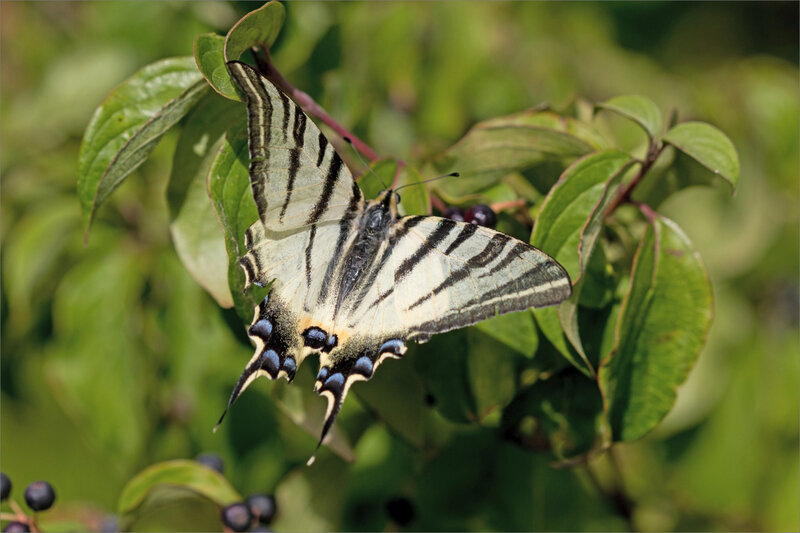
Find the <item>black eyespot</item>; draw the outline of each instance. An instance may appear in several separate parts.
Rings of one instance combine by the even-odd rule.
[[[401,197],[398,192],[397,194],[395,191],[394,195],[395,195],[396,202],[399,203],[401,202]]]
[[[302,335],[304,339],[304,345],[313,349],[319,349],[324,346],[328,337],[327,333],[319,328],[315,327],[310,327],[304,331]]]

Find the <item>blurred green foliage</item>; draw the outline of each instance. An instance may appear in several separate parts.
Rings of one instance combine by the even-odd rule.
[[[740,152],[742,180],[733,200],[724,188],[689,188],[674,195],[658,208],[686,231],[708,268],[713,286],[715,318],[704,350],[669,415],[654,432],[590,463],[592,468],[553,469],[550,453],[525,450],[486,428],[448,421],[465,415],[459,399],[470,391],[422,389],[415,372],[482,372],[459,359],[466,342],[491,354],[497,340],[474,329],[461,336],[436,336],[428,346],[442,355],[434,361],[410,350],[406,363],[387,364],[342,413],[343,434],[361,436],[350,444],[353,464],[324,453],[312,469],[302,466],[315,444],[284,406],[302,406],[312,378],[307,367],[293,385],[260,383],[241,399],[216,436],[210,431],[250,350],[235,311],[220,309],[178,260],[166,185],[178,137],[172,132],[97,213],[88,247],[83,246],[76,177],[80,140],[93,109],[113,88],[144,65],[165,57],[190,55],[196,34],[225,31],[255,5],[250,3],[6,3],[0,4],[2,188],[2,392],[0,466],[14,481],[16,497],[28,482],[45,478],[55,485],[60,502],[41,519],[54,530],[77,519],[95,527],[105,513],[116,512],[124,484],[151,463],[214,450],[227,460],[226,476],[239,493],[276,492],[280,511],[275,530],[391,529],[383,504],[395,496],[409,497],[417,511],[411,528],[433,530],[619,530],[630,526],[604,494],[613,494],[622,478],[633,504],[632,524],[645,530],[795,530],[800,527],[798,441],[798,131],[797,4],[535,3],[292,3],[272,53],[280,72],[383,155],[413,160],[443,152],[477,122],[549,102],[556,110],[579,108],[578,97],[599,102],[620,94],[646,94],[661,110],[679,109],[680,118],[710,121],[729,135]],[[566,372],[547,384],[551,389],[517,397],[505,414],[538,408],[549,426],[569,432],[563,413],[591,409],[599,400],[578,373]],[[213,512],[190,501],[135,525],[140,529],[219,528]],[[642,144],[642,131],[618,116],[603,123],[631,150]],[[408,402],[407,412],[379,408],[392,395]],[[563,441],[584,450],[591,446],[566,433]],[[491,368],[513,371],[513,363],[504,360]],[[436,449],[423,439],[436,430]],[[424,403],[430,392],[437,402],[435,410]],[[564,394],[561,404],[541,401]],[[696,163],[678,160],[690,173]],[[558,170],[541,178],[554,183]]]

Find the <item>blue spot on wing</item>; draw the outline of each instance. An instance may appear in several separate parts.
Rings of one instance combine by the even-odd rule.
[[[277,375],[280,365],[280,360],[278,355],[276,351],[272,349],[267,349],[261,356],[261,367],[267,371],[274,379]]]
[[[373,370],[373,363],[369,356],[364,355],[359,358],[354,365],[352,370],[363,375],[367,377],[371,377]]]

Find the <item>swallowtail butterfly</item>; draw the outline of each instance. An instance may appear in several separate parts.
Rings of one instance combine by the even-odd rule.
[[[246,277],[245,291],[250,285],[271,286],[269,294],[258,304],[248,332],[256,350],[234,388],[227,407],[259,376],[292,380],[300,363],[311,353],[320,353],[320,367],[314,390],[328,401],[319,444],[327,435],[353,382],[370,379],[384,359],[402,357],[408,341],[425,342],[434,334],[468,326],[500,314],[556,304],[571,296],[571,282],[565,269],[547,254],[513,237],[485,227],[433,216],[399,216],[395,191],[386,190],[373,200],[367,200],[329,141],[299,107],[267,79],[244,63],[228,62],[228,68],[246,101],[248,124],[251,187],[260,218],[245,233],[246,254],[239,260]]]

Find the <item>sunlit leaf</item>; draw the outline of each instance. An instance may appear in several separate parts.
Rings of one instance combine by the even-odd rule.
[[[657,106],[648,98],[638,95],[625,95],[612,98],[598,105],[598,107],[612,111],[628,118],[639,124],[647,133],[651,139],[657,138],[661,135],[663,127],[663,121],[661,112]]]
[[[234,83],[227,69],[224,54],[224,48],[225,38],[214,33],[200,34],[195,40],[194,47],[194,55],[197,66],[203,76],[216,92],[229,99],[237,101],[242,101],[236,91]]]
[[[141,505],[146,502],[148,506],[161,506],[170,503],[163,498],[154,499],[147,499],[153,490],[160,486],[166,486],[185,490],[208,499],[221,507],[244,500],[222,474],[193,460],[173,460],[154,464],[142,471],[130,480],[121,493],[118,505],[118,512],[123,515],[142,511]],[[170,494],[176,498],[180,493],[162,493],[162,495]]]
[[[145,160],[155,147],[161,136],[187,113],[207,92],[208,88],[191,57],[181,57],[162,60],[145,67],[114,90],[95,112],[85,132],[79,156],[78,173],[78,193],[88,232],[96,210],[122,182],[131,173]]]
[[[260,46],[267,49],[273,44],[279,33],[285,18],[285,8],[280,2],[271,1],[244,16],[230,29],[225,39],[224,52],[226,61],[238,60],[243,52],[253,46]]]
[[[740,166],[737,152],[733,144],[727,136],[718,129],[706,123],[698,122],[686,122],[677,125],[668,131],[664,137],[664,141],[671,144],[697,161],[713,173],[727,181],[733,192],[737,188]]]
[[[195,280],[209,292],[222,307],[231,307],[233,302],[228,283],[228,262],[223,231],[215,214],[208,191],[207,178],[209,170],[218,153],[224,132],[235,123],[245,120],[240,106],[211,93],[200,102],[186,121],[174,154],[172,168],[167,190],[167,195],[170,212],[170,231],[178,255]]]
[[[621,309],[616,332],[616,346],[600,368],[599,376],[608,420],[614,440],[634,440],[649,432],[667,413],[675,402],[676,388],[683,382],[703,347],[712,316],[712,299],[710,283],[703,265],[683,231],[673,221],[653,215],[653,219],[641,243],[635,260],[629,288]]]
[[[565,267],[574,283],[579,282],[587,265],[600,231],[605,210],[623,174],[631,163],[630,155],[617,151],[606,151],[589,155],[576,162],[563,173],[558,182],[550,191],[539,212],[531,239],[532,244],[551,255]],[[559,317],[560,308],[554,307],[538,309],[533,312],[543,332],[559,351],[574,365],[590,376],[594,374],[594,370],[581,344],[577,329],[577,305],[580,290],[576,290],[568,303],[562,303],[566,308]]]
[[[249,161],[247,130],[244,124],[239,123],[227,131],[208,175],[208,185],[212,201],[225,235],[225,245],[228,256],[228,281],[237,313],[244,323],[249,323],[252,318],[254,306],[260,300],[258,287],[253,287],[243,295],[244,275],[238,262],[240,257],[244,254],[244,232],[258,218],[256,206],[251,192],[248,167]],[[241,113],[245,112],[242,106]]]

